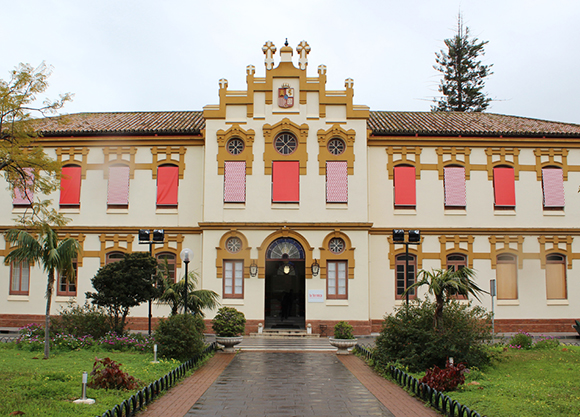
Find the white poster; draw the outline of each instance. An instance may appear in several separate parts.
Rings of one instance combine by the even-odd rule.
[[[309,290],[308,293],[308,302],[311,303],[320,303],[324,302],[324,291],[322,290]]]

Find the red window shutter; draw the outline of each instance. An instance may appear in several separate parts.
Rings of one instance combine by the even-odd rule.
[[[299,202],[299,161],[274,161],[272,169],[272,202]]]
[[[562,169],[556,168],[548,168],[542,169],[543,199],[544,207],[550,207],[559,208],[565,206],[563,175]]]
[[[515,180],[513,167],[498,167],[494,169],[494,184],[495,202],[495,206],[508,207],[515,207],[516,204],[515,199]]]
[[[157,174],[157,206],[176,206],[178,202],[178,192],[179,174],[177,166],[159,166]]]
[[[444,167],[445,207],[466,207],[466,197],[465,174],[465,168],[461,167]]]
[[[129,177],[130,171],[128,166],[113,166],[109,168],[108,193],[108,205],[128,205],[129,189]]]
[[[246,161],[231,161],[229,162],[225,161],[224,180],[224,202],[245,202],[246,192]]]
[[[401,166],[394,167],[395,206],[416,206],[416,194],[415,171],[415,167]]]
[[[330,203],[344,203],[348,202],[348,184],[347,161],[328,161],[326,165],[326,201]]]
[[[81,170],[81,166],[66,166],[62,168],[61,177],[61,184],[60,205],[79,205],[80,203]]]
[[[14,192],[13,205],[30,205],[32,202],[34,197],[34,193],[32,188],[34,179],[34,170],[31,168],[22,168],[26,175],[26,179],[25,181],[26,187],[24,190],[19,187],[14,187]]]

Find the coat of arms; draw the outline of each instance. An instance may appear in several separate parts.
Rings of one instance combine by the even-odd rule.
[[[279,107],[284,108],[291,108],[294,103],[294,89],[287,84],[282,84],[284,85],[278,89],[278,103]]]

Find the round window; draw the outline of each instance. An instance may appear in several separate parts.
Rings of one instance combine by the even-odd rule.
[[[296,150],[297,146],[297,140],[292,134],[288,133],[282,133],[276,137],[274,145],[277,152],[283,155],[287,155],[292,154]]]
[[[240,238],[236,237],[231,237],[227,239],[226,244],[226,248],[228,252],[233,253],[237,253],[241,250],[242,246],[242,243]]]
[[[244,149],[244,143],[241,139],[237,138],[231,138],[227,143],[227,149],[229,153],[233,155],[237,155],[241,153]]]
[[[341,238],[332,238],[329,243],[329,250],[334,254],[339,254],[343,252],[345,248],[345,243],[343,239]]]
[[[345,150],[345,142],[341,139],[337,138],[333,138],[328,142],[327,147],[329,152],[334,155],[338,155],[342,154]]]

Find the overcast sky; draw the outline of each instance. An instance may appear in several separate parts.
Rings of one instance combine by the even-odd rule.
[[[308,76],[316,76],[319,64],[327,65],[328,89],[343,89],[345,78],[354,78],[355,104],[366,104],[373,110],[406,111],[429,111],[441,77],[434,69],[435,53],[444,47],[444,39],[452,37],[457,27],[457,15],[460,10],[473,36],[489,42],[485,49],[484,64],[493,64],[493,74],[487,80],[485,91],[493,100],[489,112],[580,124],[580,0],[399,0],[395,1],[335,0],[194,1],[190,0],[37,0],[15,1],[3,0],[2,5],[0,78],[6,79],[10,70],[21,61],[36,65],[43,61],[55,67],[46,96],[54,97],[63,92],[75,93],[74,101],[64,108],[66,113],[126,111],[202,110],[204,104],[218,104],[218,79],[228,78],[230,89],[245,89],[245,67],[255,64],[257,76],[264,76],[264,57],[261,47],[270,39],[279,50],[286,38],[293,48],[304,39],[310,44]]]

